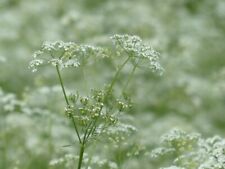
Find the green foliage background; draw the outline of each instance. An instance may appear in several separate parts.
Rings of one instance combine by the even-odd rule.
[[[129,88],[135,106],[130,114],[125,114],[123,118],[132,125],[136,127],[137,131],[131,134],[116,144],[108,141],[96,142],[94,146],[88,150],[87,156],[95,158],[97,162],[91,167],[104,169],[113,168],[114,162],[119,169],[136,169],[140,168],[153,169],[165,166],[172,165],[170,158],[165,157],[162,161],[153,161],[149,153],[158,145],[161,135],[176,127],[189,132],[199,132],[204,138],[218,135],[224,138],[225,124],[225,22],[225,0],[219,0],[136,0],[11,0],[0,0],[0,7],[0,144],[0,169],[36,169],[59,168],[71,168],[71,159],[66,154],[76,155],[78,150],[62,145],[72,144],[74,138],[71,134],[72,128],[64,116],[63,111],[64,103],[54,70],[47,68],[39,74],[33,73],[28,69],[28,64],[34,51],[45,41],[54,41],[58,40],[71,41],[78,43],[104,46],[109,47],[109,37],[114,34],[134,34],[140,36],[145,42],[150,44],[162,54],[160,60],[165,70],[163,76],[153,75],[150,70],[137,71]],[[71,70],[63,72],[67,87],[72,90],[78,90],[85,93],[91,88],[103,87],[107,80],[111,78],[111,72],[115,70],[115,64],[120,62],[119,58],[97,61],[91,65],[85,66],[75,71]],[[62,158],[69,160],[59,166],[49,166],[50,160]],[[126,78],[126,69],[120,79]],[[118,83],[116,88],[121,89],[122,84]]]

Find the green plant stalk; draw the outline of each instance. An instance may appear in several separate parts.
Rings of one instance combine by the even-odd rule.
[[[92,133],[93,134],[96,128],[96,124],[95,126],[96,122],[96,120],[93,125],[91,127],[89,131],[86,135],[86,138],[84,139],[88,140],[89,139],[89,135],[90,137]]]
[[[79,134],[78,129],[76,125],[74,117],[72,115],[72,120],[75,131],[79,140],[79,142],[81,145],[80,150],[79,161],[78,165],[78,169],[80,169],[82,165],[83,157],[84,149],[85,145],[85,141],[84,139],[82,143],[81,138]],[[66,93],[62,78],[58,65],[56,65],[56,68],[58,76],[60,83],[63,93],[67,106],[71,107],[70,106],[69,101],[67,96]]]
[[[80,148],[79,161],[77,169],[81,169],[83,158],[83,156],[85,148],[85,144],[86,143],[82,142]]]
[[[84,138],[83,136],[83,141],[81,141],[81,138],[76,125],[74,117],[72,115],[72,120],[76,134],[77,134],[80,143],[80,147],[79,160],[77,169],[81,169],[82,164],[83,160],[83,155],[85,150],[85,146],[86,142],[90,135],[95,129],[94,124],[91,128],[89,132],[85,133]],[[120,65],[112,80],[112,81],[108,90],[108,93],[112,91],[113,86],[114,86],[117,79],[119,75],[124,67],[128,62],[130,59],[129,55],[126,60]],[[64,97],[65,100],[68,107],[70,107],[70,105],[65,89],[62,78],[58,65],[56,65],[56,68],[58,76],[62,90]],[[136,67],[134,70],[135,71]],[[128,81],[127,83],[129,83]],[[107,94],[106,96],[108,96]]]
[[[56,64],[56,68],[58,76],[62,90],[64,96],[67,106],[70,106],[69,101],[66,94],[63,82],[59,68],[58,64],[57,66]]]
[[[123,64],[120,65],[112,80],[112,83],[111,81],[108,91],[109,94],[111,92],[114,85],[121,71],[130,59],[129,55],[127,58],[123,63]]]
[[[124,92],[127,88],[134,74],[138,64],[135,64],[131,72],[125,85],[123,88],[122,93],[124,93]]]
[[[83,156],[85,149],[85,145],[88,139],[87,137],[88,131],[91,126],[92,123],[90,123],[86,129],[85,134],[84,133],[82,144],[81,142],[80,147],[79,160],[77,169],[81,169],[82,164],[83,160]]]
[[[58,76],[60,83],[63,93],[67,106],[70,107],[69,101],[67,96],[66,93],[62,78],[58,65],[56,65],[56,68]],[[81,140],[79,132],[77,127],[75,121],[74,117],[72,115],[72,122],[76,133],[80,143],[81,143]]]

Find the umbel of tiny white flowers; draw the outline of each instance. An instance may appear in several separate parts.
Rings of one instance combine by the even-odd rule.
[[[44,42],[40,50],[36,51],[33,56],[33,60],[30,62],[29,67],[34,72],[36,72],[39,66],[50,64],[54,66],[58,65],[60,69],[71,67],[79,67],[81,63],[82,64],[83,64],[87,61],[89,57],[105,57],[105,50],[102,48],[96,47],[89,45],[79,45],[73,42],[68,42],[58,41],[54,42]]]
[[[163,73],[163,69],[160,64],[159,61],[159,53],[154,50],[151,46],[144,44],[140,37],[136,36],[127,35],[117,35],[119,34],[112,36],[111,38],[116,46],[117,49],[121,51],[126,53],[129,57],[132,63],[133,64],[138,67],[144,66],[149,68],[154,72],[158,72],[161,74]]]
[[[40,50],[36,51],[33,56],[33,60],[30,62],[29,67],[33,72],[37,71],[38,67],[49,64],[54,65],[52,66],[58,65],[60,69],[71,67],[79,67],[81,63],[82,65],[86,63],[90,57],[94,57],[101,58],[107,57],[107,49],[102,48],[89,45],[79,45],[73,42],[55,41],[57,42],[44,42]],[[111,38],[116,47],[118,51],[124,52],[128,55],[128,59],[129,59],[136,69],[136,67],[145,67],[150,68],[153,72],[157,72],[161,75],[164,70],[159,62],[159,53],[154,50],[151,46],[144,44],[140,37],[136,36],[126,35],[115,35],[111,37]]]

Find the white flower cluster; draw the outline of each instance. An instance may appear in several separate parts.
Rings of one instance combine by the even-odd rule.
[[[116,143],[122,143],[126,136],[128,136],[135,132],[136,132],[137,129],[134,126],[122,123],[117,123],[116,125],[109,128],[106,134],[108,135],[108,139],[113,142]]]
[[[151,157],[153,158],[157,158],[165,154],[167,154],[172,153],[176,150],[172,148],[167,148],[162,147],[154,149],[151,153]]]
[[[34,59],[30,62],[29,67],[30,68],[31,68],[33,72],[37,71],[37,68],[41,66],[42,65],[50,64],[54,66],[58,65],[61,69],[71,67],[79,67],[81,63],[82,64],[86,63],[88,58],[93,56],[96,57],[105,57],[105,51],[101,48],[96,47],[89,45],[79,45],[75,43],[71,42],[55,41],[57,42],[46,42],[42,45],[41,49],[35,52],[33,56]]]
[[[172,166],[168,168],[161,168],[164,169],[178,169],[182,168],[191,169],[225,169],[225,139],[217,136],[211,138],[205,139],[201,137],[197,134],[189,134],[181,130],[174,129],[170,132],[162,137],[162,141],[163,147],[153,150],[151,154],[153,158],[159,158],[159,157],[169,153],[175,158],[173,162],[176,166]]]
[[[181,130],[177,129],[173,129],[168,133],[162,136],[161,139],[161,144],[164,146],[154,149],[151,154],[152,158],[157,158],[164,155],[169,154],[175,154],[173,153],[180,154],[184,154],[189,156],[193,155],[191,153],[189,154],[187,153],[197,146],[198,141],[200,137],[201,136],[195,133],[188,134],[185,132]],[[184,158],[182,157],[184,156],[179,156],[173,161],[176,162],[177,162]]]
[[[225,167],[225,140],[222,138],[218,136],[217,136],[204,140],[201,141],[201,145],[204,152],[205,149],[205,156],[209,157],[199,166],[199,169],[224,169]]]
[[[187,133],[181,130],[177,129],[175,129],[171,130],[168,134],[163,135],[161,138],[161,142],[164,143],[168,144],[168,145],[176,148],[179,149],[181,148],[182,150],[184,147],[185,146],[189,146],[194,144],[192,143],[196,143],[200,137],[200,135],[196,133],[187,134]]]
[[[141,67],[141,64],[148,64],[147,66],[154,72],[158,72],[162,73],[163,71],[163,69],[160,64],[158,60],[159,60],[159,53],[154,50],[151,46],[146,45],[142,42],[141,38],[137,36],[125,35],[119,35],[117,34],[111,37],[111,38],[118,49],[122,49],[132,60],[133,64],[139,64]]]
[[[33,69],[32,70],[32,72],[36,72],[37,71],[37,67],[38,67],[44,63],[44,61],[40,59],[35,59],[31,61],[29,65],[29,68]]]

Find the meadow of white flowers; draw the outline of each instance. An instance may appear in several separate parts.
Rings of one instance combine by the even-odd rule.
[[[225,169],[225,14],[225,0],[219,0],[80,0],[0,0],[0,169]]]

